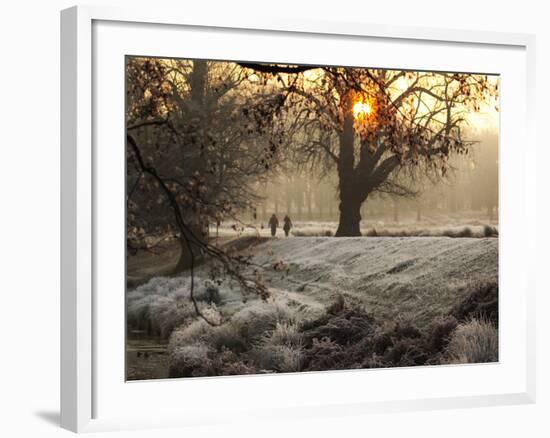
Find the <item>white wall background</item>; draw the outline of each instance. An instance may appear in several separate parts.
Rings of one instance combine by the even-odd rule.
[[[68,436],[69,432],[58,429],[59,370],[59,10],[74,4],[70,0],[28,0],[19,2],[3,2],[0,17],[0,368],[0,435],[8,437],[33,437]],[[537,167],[539,181],[538,242],[538,401],[536,405],[369,416],[359,418],[317,419],[301,422],[282,422],[258,429],[258,424],[233,425],[219,429],[209,427],[184,431],[172,430],[112,433],[107,436],[196,436],[325,437],[334,436],[413,437],[550,436],[550,381],[548,377],[550,345],[546,336],[550,331],[550,319],[546,315],[550,302],[545,274],[550,260],[545,249],[550,243],[546,229],[550,221],[547,190],[550,186],[548,166],[550,159],[545,133],[549,118],[550,31],[545,2],[530,0],[506,3],[498,0],[459,0],[452,2],[436,0],[351,1],[244,0],[197,2],[158,0],[153,1],[98,1],[94,3],[148,7],[171,6],[209,12],[219,7],[228,18],[241,13],[380,23],[535,33],[537,37],[537,102],[538,156],[532,160]]]

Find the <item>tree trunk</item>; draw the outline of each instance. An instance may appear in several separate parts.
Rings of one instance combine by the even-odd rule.
[[[306,194],[307,198],[307,206],[308,216],[308,220],[312,220],[313,219],[312,210],[312,191],[311,184],[309,181],[307,184],[307,190]]]
[[[354,140],[355,134],[353,123],[352,106],[352,100],[351,95],[347,95],[344,104],[344,125],[339,141],[339,158],[338,163],[339,193],[340,199],[339,210],[340,214],[338,227],[335,236],[339,237],[346,236],[360,236],[360,225],[361,217],[360,210],[362,202],[366,197],[361,198],[355,176]]]
[[[197,254],[193,254],[192,251],[198,252],[197,248],[189,245],[189,241],[194,241],[198,240],[204,244],[208,238],[208,224],[200,224],[200,218],[195,218],[192,213],[187,220],[191,231],[186,231],[182,229],[179,241],[180,245],[180,255],[175,270],[175,274],[188,269],[197,261]],[[190,97],[197,111],[200,121],[201,127],[206,127],[207,117],[205,103],[205,99],[208,76],[208,65],[206,61],[202,60],[194,60],[193,67],[189,78],[190,92]],[[201,154],[196,164],[196,170],[203,174],[206,168],[206,163],[205,159]],[[204,139],[200,139],[203,145]]]
[[[361,216],[360,211],[362,203],[360,199],[352,195],[348,196],[343,196],[339,205],[340,215],[338,228],[335,235],[336,237],[351,236],[361,236],[360,226]]]

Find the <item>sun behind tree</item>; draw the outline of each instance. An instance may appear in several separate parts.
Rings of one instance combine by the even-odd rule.
[[[354,104],[353,109],[354,118],[359,121],[363,120],[367,118],[371,115],[373,111],[372,104],[368,101],[359,100]]]

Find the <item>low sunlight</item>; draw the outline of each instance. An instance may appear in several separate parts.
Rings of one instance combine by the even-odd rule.
[[[359,119],[368,117],[372,112],[372,107],[370,103],[365,101],[359,101],[354,104],[353,109],[354,118],[358,120]]]

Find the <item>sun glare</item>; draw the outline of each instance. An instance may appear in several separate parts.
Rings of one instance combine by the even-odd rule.
[[[353,108],[353,112],[355,119],[360,119],[368,117],[372,112],[372,108],[369,102],[361,101],[359,101],[354,104]]]

